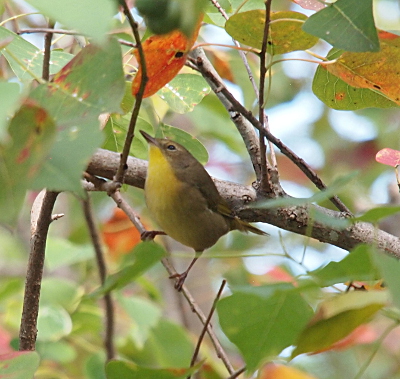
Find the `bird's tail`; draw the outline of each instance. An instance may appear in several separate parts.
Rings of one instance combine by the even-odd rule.
[[[247,222],[235,217],[234,220],[234,229],[236,229],[243,232],[250,232],[259,235],[263,235],[265,236],[270,235]]]
[[[255,234],[267,236],[269,234],[255,227],[249,223],[243,220],[232,214],[232,212],[230,208],[224,204],[219,204],[218,207],[218,212],[222,214],[225,217],[230,220],[230,229],[233,230],[238,230],[242,232],[251,232]]]

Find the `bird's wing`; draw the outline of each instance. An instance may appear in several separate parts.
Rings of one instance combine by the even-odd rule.
[[[197,161],[191,161],[189,166],[184,169],[175,172],[177,179],[190,186],[196,187],[200,192],[206,201],[208,208],[213,211],[218,212],[218,208],[221,203],[225,204],[225,202],[220,195],[212,179],[202,164]],[[196,172],[196,175],[193,175],[193,172]],[[226,204],[226,206],[229,211],[229,208]]]

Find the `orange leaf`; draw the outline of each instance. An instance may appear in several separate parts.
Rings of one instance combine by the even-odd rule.
[[[400,151],[394,150],[390,148],[385,148],[381,150],[376,154],[376,161],[380,163],[394,167],[397,167],[400,163]]]
[[[367,324],[363,324],[358,327],[354,330],[348,335],[342,339],[336,342],[329,347],[325,349],[319,351],[313,352],[316,354],[326,351],[332,350],[339,351],[344,350],[356,345],[362,344],[366,344],[374,342],[378,337],[378,333],[373,329],[371,325]]]
[[[301,371],[297,369],[279,364],[269,363],[262,370],[259,379],[317,379],[317,378]]]
[[[380,44],[381,48],[379,52],[373,53],[367,52],[363,53],[345,52],[338,58],[337,62],[332,64],[322,65],[327,71],[341,79],[351,86],[358,88],[367,88],[383,95],[400,106],[400,98],[398,86],[400,78],[400,36],[386,32],[379,32]]]
[[[123,255],[131,251],[133,247],[141,241],[141,237],[139,232],[129,219],[127,215],[120,209],[116,208],[111,218],[107,220],[102,229],[102,235],[104,243],[107,245],[110,256],[114,260],[118,260]]]
[[[148,38],[143,44],[143,49],[145,58],[148,81],[146,85],[143,97],[145,98],[154,94],[160,89],[174,78],[185,64],[187,56],[197,38],[202,19],[201,17],[192,37],[188,39],[184,33],[179,30],[175,30],[167,34],[161,35],[155,35]],[[140,65],[138,71],[132,83],[132,94],[136,95],[140,88],[142,73]],[[139,62],[139,54],[136,49],[134,53]]]
[[[224,79],[228,80],[234,84],[235,80],[231,68],[229,60],[229,55],[224,52],[215,50],[216,51],[210,51],[209,54],[211,60],[214,67],[220,76]]]

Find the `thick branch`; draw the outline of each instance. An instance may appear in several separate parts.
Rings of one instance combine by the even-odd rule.
[[[52,210],[58,194],[57,192],[46,191],[41,202],[39,211],[32,216],[32,232],[30,244],[30,252],[26,278],[24,299],[19,338],[19,351],[31,350],[35,350],[35,346],[37,331],[37,320],[39,309],[39,302],[45,255],[46,242],[49,227],[52,220]]]
[[[214,179],[220,193],[237,212],[242,219],[251,222],[264,222],[301,235],[308,235],[309,231],[310,216],[316,209],[323,214],[335,218],[341,218],[348,217],[346,213],[339,212],[317,206],[295,206],[272,209],[262,209],[244,208],[249,202],[262,199],[258,198],[256,192],[251,186],[245,186],[231,182]],[[381,230],[375,228],[369,223],[358,223],[342,230],[320,222],[312,221],[311,237],[323,242],[331,244],[349,251],[360,243],[374,244],[387,253],[400,258],[400,239]],[[99,149],[92,158],[87,170],[90,174],[112,179],[119,162],[119,154],[105,150]],[[147,162],[130,156],[128,162],[128,168],[125,179],[125,183],[143,189],[147,167]]]

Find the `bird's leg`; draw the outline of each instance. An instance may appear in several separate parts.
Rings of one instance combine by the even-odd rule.
[[[147,230],[141,233],[141,240],[144,241],[151,241],[158,235],[166,235],[166,233],[162,231],[157,231],[155,230],[151,231],[147,231]]]
[[[177,280],[174,287],[179,291],[181,291],[182,287],[187,276],[190,270],[195,263],[197,261],[198,257],[195,257],[192,261],[187,269],[182,273],[181,274],[177,273],[168,277],[171,279],[176,278]]]

